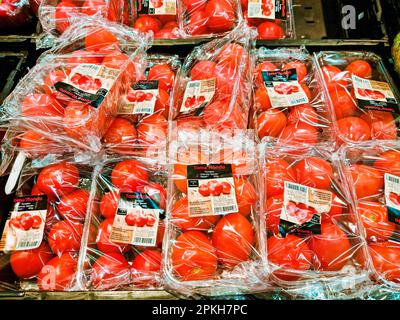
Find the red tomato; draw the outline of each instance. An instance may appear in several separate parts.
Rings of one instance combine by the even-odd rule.
[[[172,267],[177,276],[184,281],[191,281],[212,279],[216,272],[218,264],[216,253],[216,251],[211,242],[206,235],[199,231],[188,231],[181,234],[175,241],[172,247],[171,257]]]
[[[351,95],[346,89],[341,87],[336,86],[330,88],[329,93],[332,104],[334,108],[337,119],[340,119],[351,116],[355,114],[357,110],[357,106],[355,101]]]
[[[141,32],[147,32],[151,31],[154,33],[160,30],[161,26],[161,22],[156,18],[152,16],[148,15],[143,15],[139,17],[138,17],[135,22],[133,26],[136,29]]]
[[[368,111],[359,117],[367,122],[371,128],[371,138],[379,140],[395,140],[397,137],[397,128],[394,117],[391,113],[382,111],[375,111],[371,110],[373,111]]]
[[[343,212],[343,209],[348,206],[347,205],[343,200],[336,195],[337,194],[332,193],[332,199],[331,208],[329,212],[327,213],[322,213],[321,217],[323,223],[332,222],[332,219],[338,220]]]
[[[208,183],[208,184],[210,192],[212,196],[220,196],[222,192],[223,187],[222,186],[218,181],[213,180]]]
[[[290,108],[290,111],[288,115],[288,123],[291,124],[295,124],[299,122],[301,122],[314,126],[318,126],[319,120],[319,116],[315,109],[310,105],[306,104],[302,104],[304,105],[298,105]]]
[[[236,266],[236,265],[249,259],[251,253],[254,240],[254,232],[251,223],[242,215],[238,213],[233,213],[224,216],[217,224],[212,235],[212,242],[217,251],[216,253],[220,263],[229,268]]]
[[[132,75],[136,75],[136,70],[135,66],[131,61],[129,64],[129,59],[130,59],[127,55],[118,50],[107,50],[103,60],[102,63],[105,67],[122,70],[126,70],[128,72],[132,73]]]
[[[216,130],[233,129],[233,128],[242,129],[246,128],[247,120],[242,112],[239,105],[235,103],[231,108],[229,100],[218,100],[206,106],[203,111],[203,117],[204,121],[207,125],[216,129]]]
[[[126,215],[124,220],[127,225],[130,226],[136,226],[137,222],[137,218],[135,214],[131,213],[130,213]]]
[[[80,223],[74,223],[67,221],[59,221],[52,226],[49,232],[48,237],[48,242],[50,247],[55,254],[60,255],[64,253],[69,252],[78,251],[80,247],[83,230],[83,225]]]
[[[175,39],[179,38],[179,35],[177,31],[178,26],[176,26],[172,28],[165,28],[161,29],[154,34],[154,39]]]
[[[49,145],[51,142],[46,136],[33,130],[27,130],[21,137],[19,143],[19,147],[25,151],[31,154],[45,153],[49,153]]]
[[[85,47],[87,50],[96,51],[107,49],[116,48],[120,47],[119,46],[119,41],[117,37],[111,32],[101,27],[96,27],[88,33],[85,39]]]
[[[323,73],[323,77],[324,77],[329,89],[330,89],[338,85],[344,87],[348,84],[345,78],[346,73],[341,71],[338,67],[332,66],[323,66],[322,69]]]
[[[35,215],[31,218],[33,219],[33,223],[32,228],[35,229],[39,229],[41,224],[42,224],[42,219],[39,215]]]
[[[147,184],[142,187],[139,188],[140,192],[144,193],[150,196],[150,198],[158,204],[159,208],[164,209],[166,208],[167,191],[164,187],[157,183],[152,182],[148,184]]]
[[[202,196],[206,197],[210,196],[210,189],[208,184],[203,184],[199,187],[198,191]]]
[[[378,202],[365,201],[359,202],[357,208],[364,226],[366,230],[367,240],[370,241],[376,241],[381,242],[386,241],[390,238],[394,231],[396,227],[396,225],[388,220],[388,213],[387,209],[385,205]]]
[[[339,140],[349,140],[353,142],[365,141],[371,139],[371,130],[367,122],[358,117],[346,117],[337,121],[337,124],[340,136]]]
[[[234,8],[229,0],[208,0],[205,10],[205,13],[208,18],[207,26],[211,32],[216,33],[220,33],[228,31],[233,29],[235,25],[235,21],[236,17]]]
[[[23,213],[23,214],[19,216],[18,215],[19,223],[22,229],[26,231],[32,228],[34,221],[32,216],[28,213]]]
[[[171,210],[172,223],[176,226],[184,231],[191,230],[208,230],[214,226],[221,216],[215,215],[196,217],[189,217],[188,198],[184,197],[174,203]]]
[[[284,199],[283,198],[283,194],[279,194],[279,195],[272,196],[267,199],[265,206],[265,210],[266,218],[265,217],[267,231],[271,232],[275,235],[279,235],[279,231],[280,217],[283,206]]]
[[[296,178],[298,183],[311,187],[319,189],[328,189],[332,182],[333,178],[333,169],[330,163],[325,160],[321,158],[315,157],[307,157],[300,161],[293,167],[296,172]]]
[[[254,101],[254,105],[256,109],[261,109],[262,111],[266,111],[270,109],[272,107],[271,103],[266,87],[263,85],[256,90],[255,95]]]
[[[80,64],[100,64],[102,61],[102,56],[95,53],[83,50],[78,50],[71,53],[68,58],[67,61],[68,64],[73,65],[70,67],[74,67],[79,65]]]
[[[77,268],[77,257],[69,253],[65,253],[60,256],[55,257],[52,259],[43,267],[38,275],[38,286],[41,291],[65,291],[69,289],[74,285]]]
[[[365,165],[359,164],[352,164],[349,168],[350,173],[352,178],[352,182],[354,187],[357,198],[360,199],[371,197],[376,197],[380,195],[383,190],[384,182],[383,173],[373,167]]]
[[[120,192],[135,192],[140,187],[146,184],[149,178],[148,172],[146,166],[140,162],[133,159],[130,159],[119,162],[112,171],[111,176],[111,180],[113,185],[118,188]]]
[[[299,82],[303,80],[307,75],[308,74],[307,67],[303,62],[297,60],[295,61],[291,61],[285,64],[284,63],[283,70],[296,69],[297,74],[297,78]]]
[[[136,142],[137,136],[137,132],[134,126],[127,120],[123,118],[118,117],[114,119],[114,120],[103,137],[103,142],[113,148],[116,152],[121,153],[128,153],[134,150],[134,146],[132,145]]]
[[[281,26],[273,22],[267,21],[262,23],[257,27],[258,33],[258,37],[259,39],[270,40],[281,39],[285,37],[284,31]]]
[[[225,98],[231,98],[234,89],[235,83],[237,83],[239,75],[238,74],[238,67],[231,67],[219,62],[215,67],[214,71],[216,80],[216,93],[220,99]],[[241,83],[242,85],[242,81],[240,79]]]
[[[16,251],[12,252],[10,259],[10,264],[13,271],[15,275],[19,278],[23,279],[27,279],[31,278],[35,276],[40,272],[42,268],[53,256],[50,248],[46,242],[42,241],[42,242],[38,248],[28,250]]]
[[[380,243],[373,243],[369,244],[369,252],[371,256],[374,267],[379,276],[380,276],[387,280],[387,281],[400,282],[400,246],[398,243],[388,242],[384,242]]]
[[[78,189],[78,190],[63,196],[57,206],[57,210],[63,219],[80,222],[84,221],[89,201],[89,192],[86,190]]]
[[[168,119],[169,113],[169,104],[170,96],[165,90],[161,89],[159,89],[158,92],[158,94],[155,105],[154,113],[159,113],[165,117],[167,119]]]
[[[55,26],[56,30],[60,33],[63,33],[70,25],[70,20],[73,15],[79,14],[79,8],[74,4],[68,1],[62,1],[56,6],[54,15],[55,22]]]
[[[103,0],[85,0],[81,5],[81,11],[82,13],[87,15],[92,16],[98,13],[102,13],[104,16],[107,10],[107,5],[105,1]]]
[[[201,60],[194,65],[191,71],[191,79],[194,80],[200,80],[209,79],[214,77],[214,72],[216,64],[214,61]]]
[[[21,109],[21,114],[26,117],[62,117],[64,114],[64,109],[62,105],[54,98],[50,95],[46,94],[28,94],[22,102]]]
[[[119,198],[119,193],[117,192],[110,191],[103,195],[101,199],[100,206],[100,211],[103,217],[107,219],[108,218],[113,218],[116,214],[118,208]]]
[[[129,245],[126,244],[113,242],[109,240],[109,239],[112,229],[113,222],[114,218],[113,217],[105,220],[99,225],[96,240],[97,248],[101,251],[106,254],[115,253],[124,253],[129,250]]]
[[[218,62],[230,67],[234,68],[238,66],[242,61],[246,61],[247,62],[248,57],[247,53],[244,49],[240,44],[232,43],[228,43],[223,46],[217,57],[218,61]]]
[[[207,0],[183,0],[183,3],[188,11],[191,12],[193,11],[204,10],[207,3]]]
[[[148,73],[148,80],[159,80],[158,87],[168,92],[172,89],[174,82],[175,74],[168,64],[157,64],[150,68],[150,69]]]
[[[286,127],[281,133],[278,140],[280,144],[308,144],[313,145],[318,142],[318,131],[316,127],[303,122],[299,122],[295,124],[290,124],[286,126]]]
[[[239,209],[239,213],[244,216],[248,216],[251,212],[253,208],[254,211],[257,199],[257,194],[255,189],[251,182],[250,182],[244,177],[234,177],[235,189],[235,193],[237,202]]]
[[[286,127],[287,121],[286,114],[278,109],[271,109],[264,111],[258,115],[257,120],[257,128],[258,136],[261,140],[264,137],[278,137],[282,131]]]
[[[267,159],[265,175],[266,177],[265,191],[268,197],[278,195],[284,193],[284,182],[286,181],[295,182],[295,172],[292,166],[288,162],[283,159],[277,159],[271,158]]]
[[[230,194],[231,190],[231,186],[227,181],[226,183],[225,181],[221,183],[223,190],[222,188],[222,193],[225,194]]]
[[[79,181],[79,172],[78,168],[74,165],[67,162],[60,162],[60,163],[48,166],[42,169],[37,179],[37,186],[39,190],[49,196],[50,198],[55,197],[59,198],[65,195],[74,191],[78,187]]]
[[[196,35],[200,35],[204,34],[208,32],[207,24],[209,19],[205,11],[203,10],[196,10],[190,14],[190,16],[185,27],[186,32],[192,36]]]
[[[305,240],[294,235],[288,235],[284,238],[272,236],[267,239],[267,250],[269,262],[280,267],[280,268],[273,272],[273,275],[280,279],[287,281],[294,281],[299,279],[299,273],[294,271],[304,271],[309,270],[312,264],[312,260],[313,254]]]
[[[383,171],[389,173],[400,176],[400,152],[397,150],[388,150],[379,155],[378,159],[374,162],[373,166],[378,169]]]
[[[371,78],[372,74],[372,70],[371,66],[367,61],[363,60],[355,60],[348,65],[345,70],[349,72],[351,75],[355,75],[362,78]]]
[[[352,255],[350,242],[345,232],[336,225],[329,223],[323,223],[321,226],[321,234],[314,234],[311,238],[309,244],[310,248],[314,251],[317,261],[314,262],[314,267],[319,270],[328,271],[337,271],[343,268],[344,265],[348,262]]]
[[[97,290],[103,290],[116,289],[125,285],[129,284],[131,271],[130,266],[124,256],[118,253],[112,252],[101,256],[95,262],[92,267],[90,278],[91,283],[93,287]]]
[[[255,72],[256,74],[256,79],[261,85],[264,81],[262,75],[262,71],[272,71],[280,69],[274,64],[270,62],[266,61],[265,61],[257,65]]]
[[[131,271],[132,281],[136,286],[142,287],[149,286],[153,285],[153,286],[157,285],[157,279],[161,270],[161,263],[162,257],[160,252],[155,250],[145,250],[136,256],[132,263],[132,267]]]
[[[137,126],[137,130],[139,143],[150,146],[166,142],[168,131],[168,123],[164,116],[160,114],[155,113],[142,119]]]

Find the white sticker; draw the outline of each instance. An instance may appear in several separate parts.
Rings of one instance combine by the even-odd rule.
[[[384,177],[385,187],[384,191],[385,195],[385,202],[388,209],[388,219],[389,221],[400,225],[400,177],[387,173],[385,173]]]
[[[249,0],[248,3],[248,17],[250,18],[254,18],[275,19],[275,0]]]
[[[129,115],[136,114],[153,114],[155,109],[157,98],[159,94],[158,85],[158,80],[141,80],[134,84],[125,97],[124,101],[120,104],[119,114],[125,114]]]
[[[209,78],[211,79],[190,81],[187,83],[182,103],[180,111],[182,113],[189,113],[195,110],[206,106],[212,99],[215,93],[215,78]]]

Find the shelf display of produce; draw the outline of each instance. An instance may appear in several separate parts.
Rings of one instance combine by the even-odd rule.
[[[400,94],[397,88],[399,78],[391,61],[389,40],[379,8],[380,0],[351,3],[362,12],[357,23],[364,25],[367,18],[373,29],[368,39],[362,31],[344,29],[342,1],[305,0],[174,0],[74,1],[45,0],[9,4],[8,18],[9,32],[0,31],[0,48],[5,47],[0,63],[13,63],[1,83],[0,128],[1,135],[0,156],[0,299],[211,299],[227,297],[257,299],[397,299],[400,279],[399,199],[398,146]]]

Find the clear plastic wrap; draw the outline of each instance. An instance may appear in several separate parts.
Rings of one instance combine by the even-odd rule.
[[[220,36],[234,30],[236,26],[238,26],[243,19],[239,0],[177,0],[178,15],[180,28],[183,37],[189,38],[208,37]]]
[[[82,16],[90,16],[96,18],[104,18],[112,22],[130,25],[132,22],[132,17],[130,13],[131,0],[76,0],[72,1],[68,0],[42,0],[39,9],[39,17],[42,26],[45,32],[57,36],[61,34],[72,24],[78,22]]]
[[[0,30],[5,29],[22,27],[27,24],[31,21],[31,17],[29,13],[29,2],[26,0],[2,0],[0,3]]]
[[[147,148],[154,149],[158,148],[166,152],[166,148],[168,131],[168,118],[172,91],[175,78],[181,64],[178,56],[174,55],[164,55],[154,54],[148,56],[146,69],[144,73],[137,82],[132,82],[125,93],[121,97],[119,103],[119,115],[114,120],[108,130],[103,137],[103,144],[108,151],[123,154],[128,154],[134,152],[136,145],[140,149]]]
[[[220,131],[227,129],[243,129],[247,128],[249,113],[252,83],[250,50],[254,47],[255,37],[255,31],[243,23],[240,26],[226,36],[212,41],[197,47],[187,56],[177,77],[173,93],[172,107],[170,111],[170,119],[178,122],[178,127],[185,131],[202,127]]]
[[[350,196],[345,192],[339,173],[339,169],[335,164],[329,150],[316,147],[292,148],[288,147],[276,148],[264,143],[260,145],[260,180],[262,191],[261,212],[264,213],[262,221],[265,225],[268,235],[266,247],[270,271],[270,281],[287,290],[303,296],[315,294],[324,299],[343,298],[354,296],[369,282],[368,269],[365,265],[367,259],[367,249],[362,233],[362,227],[358,218],[352,211]]]
[[[0,284],[1,290],[46,291],[69,291],[82,289],[77,281],[78,275],[78,260],[83,231],[83,226],[88,210],[88,205],[91,201],[92,167],[84,162],[75,162],[73,157],[63,155],[60,159],[44,167],[32,162],[23,168],[16,188],[16,192],[8,214],[1,236],[0,246],[2,262],[0,272]]]
[[[64,149],[71,147],[99,152],[101,145],[101,140],[118,111],[118,102],[122,94],[127,91],[130,84],[140,79],[145,59],[145,50],[150,39],[147,35],[142,35],[117,24],[98,19],[82,18],[80,22],[73,26],[60,37],[57,46],[41,55],[38,62],[19,83],[4,102],[1,111],[1,121],[6,128],[12,127],[20,135],[25,135],[30,132],[29,143],[21,144],[9,143],[20,150],[35,154],[37,148],[46,152],[44,144],[51,148],[54,141],[57,147]],[[35,134],[33,142],[30,141]]]
[[[329,104],[338,143],[353,143],[370,140],[395,140],[398,135],[398,124],[400,96],[398,91],[385,67],[381,58],[375,54],[370,52],[327,52],[314,54],[319,66],[319,72],[324,81],[324,88]]]
[[[179,29],[177,10],[177,0],[135,0],[135,20],[132,27],[142,32],[147,32],[152,31],[154,35],[154,39],[176,39],[181,37],[181,33]]]
[[[82,277],[81,281],[84,287],[90,290],[115,290],[119,289],[132,290],[136,289],[140,290],[160,288],[162,283],[161,264],[161,255],[166,204],[167,167],[165,163],[165,157],[163,153],[156,154],[151,158],[143,156],[139,151],[136,155],[117,157],[110,157],[102,163],[95,174],[94,198],[90,218],[85,226],[84,237],[85,241],[81,255]]]
[[[262,47],[254,51],[255,63],[253,109],[254,114],[252,119],[258,140],[271,140],[279,144],[296,145],[303,145],[329,144],[332,148],[334,140],[331,117],[328,111],[328,106],[322,93],[322,84],[315,63],[305,48],[296,49],[282,48],[270,50]]]
[[[265,289],[265,285],[254,275],[263,267],[262,251],[263,243],[258,223],[258,198],[256,172],[255,144],[252,138],[253,133],[245,130],[235,130],[229,135],[201,130],[196,138],[189,135],[170,142],[170,167],[168,189],[168,202],[166,235],[164,239],[164,260],[165,286],[185,296],[203,295],[208,296],[254,292]]]
[[[295,39],[295,29],[292,0],[242,0],[240,1],[244,19],[246,20],[249,26],[257,27],[258,39],[262,40]]]
[[[379,284],[384,284],[388,290],[393,290],[398,292],[400,280],[400,207],[399,203],[400,185],[400,143],[396,141],[363,142],[353,146],[343,146],[339,151],[343,180],[347,182],[347,187],[354,200],[354,209],[363,225],[365,238],[368,243],[369,255],[369,260],[367,264],[371,269],[371,278]]]

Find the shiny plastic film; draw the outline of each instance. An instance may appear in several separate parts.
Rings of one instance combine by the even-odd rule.
[[[382,59],[374,53],[368,52],[328,52],[315,53],[315,58],[319,66],[319,72],[324,81],[324,90],[330,106],[337,143],[342,144],[356,143],[371,140],[396,140],[398,135],[398,122],[400,97],[399,93],[383,63]]]
[[[5,1],[0,4],[1,9],[0,30],[4,30],[10,28],[20,28],[25,26],[30,23],[32,19],[29,8],[29,0],[17,0],[15,1]]]
[[[78,262],[81,245],[84,224],[91,200],[92,176],[93,169],[87,162],[76,162],[73,156],[63,155],[63,159],[55,161],[43,167],[38,163],[31,162],[23,168],[17,184],[16,189],[3,231],[1,236],[0,245],[2,266],[0,272],[2,290],[21,291],[73,291],[82,289],[78,280]]]
[[[81,282],[83,286],[92,291],[117,290],[149,290],[162,288],[162,272],[161,268],[163,239],[165,226],[164,220],[166,215],[167,183],[167,167],[165,163],[165,155],[161,153],[150,158],[138,153],[136,155],[107,157],[99,166],[95,174],[91,215],[85,227],[85,240],[84,249],[81,253]]]
[[[314,61],[305,48],[288,48],[268,49],[262,47],[254,51],[255,68],[253,78],[254,87],[253,104],[253,116],[251,125],[255,128],[257,141],[272,141],[279,145],[317,145],[324,144],[333,147],[334,138],[330,115],[326,101],[323,95],[323,85],[318,74]]]
[[[71,148],[98,152],[101,147],[101,139],[118,113],[118,102],[122,94],[127,92],[130,83],[140,79],[146,56],[145,51],[151,40],[150,35],[143,35],[119,25],[104,20],[82,17],[82,21],[72,26],[59,38],[55,47],[42,54],[37,63],[20,82],[4,102],[1,111],[1,120],[4,127],[13,127],[13,131],[22,130],[10,136],[19,138],[19,144],[12,140],[9,144],[34,156],[46,151],[45,145],[56,148],[66,149]]]
[[[363,236],[361,223],[352,210],[351,198],[344,190],[338,168],[334,162],[330,152],[325,149],[317,147],[292,148],[288,147],[276,148],[264,143],[259,146],[260,153],[261,213],[267,234],[266,249],[270,272],[266,279],[294,296],[323,299],[347,299],[358,295],[369,283],[369,270],[365,263],[368,259],[366,244]]]
[[[258,221],[257,163],[255,155],[255,145],[252,139],[252,132],[245,130],[232,130],[230,135],[212,132],[202,129],[197,138],[191,137],[170,141],[170,168],[168,188],[167,225],[164,241],[164,259],[165,287],[187,297],[200,295],[209,296],[254,292],[265,289],[265,284],[254,275],[267,265],[260,254],[260,231]]]

